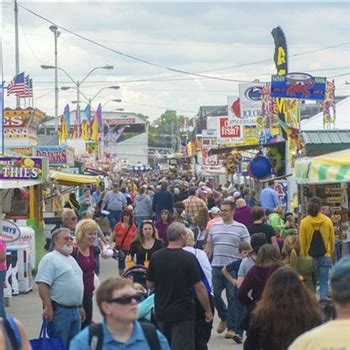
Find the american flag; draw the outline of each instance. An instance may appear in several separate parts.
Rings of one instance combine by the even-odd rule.
[[[7,87],[7,96],[12,95],[10,94],[20,95],[25,93],[26,89],[25,79],[25,75],[23,71],[22,73],[20,73],[13,78]]]
[[[28,74],[25,78],[25,91],[22,93],[18,94],[19,97],[33,97],[33,93],[32,80],[29,76]]]

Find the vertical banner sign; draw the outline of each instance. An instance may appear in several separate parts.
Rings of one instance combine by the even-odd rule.
[[[279,27],[274,28],[271,33],[274,40],[275,45],[274,60],[277,71],[277,75],[286,75],[288,72],[288,62],[287,45],[285,36],[283,30]],[[285,124],[285,116],[283,112],[279,112],[279,118],[282,123]],[[283,138],[286,140],[288,139],[287,132],[282,127],[281,129]]]

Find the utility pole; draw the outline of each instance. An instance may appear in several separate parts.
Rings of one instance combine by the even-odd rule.
[[[77,131],[78,135],[78,139],[81,133],[81,124],[80,107],[80,82],[78,81],[76,82],[77,94],[77,115],[78,129]],[[91,102],[90,105],[91,107]]]
[[[18,11],[17,0],[15,0],[14,3],[15,24],[15,63],[16,75],[20,74],[19,73],[20,68],[19,63],[19,42],[18,23]],[[20,99],[18,95],[16,97],[16,108],[20,107]]]
[[[60,34],[57,27],[58,26],[52,25],[48,28],[53,32],[54,36],[54,49],[55,69],[54,75],[55,83],[55,131],[58,132],[58,90],[59,92],[58,85],[58,68],[57,70],[58,65],[57,40],[57,39]]]

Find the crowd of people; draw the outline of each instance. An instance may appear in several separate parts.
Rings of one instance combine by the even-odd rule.
[[[142,178],[137,181],[125,180],[113,183],[110,190],[85,188],[78,208],[65,208],[62,213],[62,225],[54,230],[47,244],[49,251],[41,260],[35,280],[43,306],[43,317],[49,322],[48,335],[61,338],[67,349],[88,349],[94,341],[97,349],[139,349],[206,350],[211,336],[214,312],[220,319],[216,331],[225,338],[239,344],[244,343],[245,350],[285,350],[332,348],[350,349],[350,338],[347,334],[350,324],[350,257],[342,259],[331,271],[335,241],[332,221],[321,210],[321,199],[312,196],[308,204],[306,217],[298,221],[293,213],[285,213],[271,180],[257,199],[254,191],[247,187],[229,184],[218,187],[212,179],[206,182],[187,179],[171,181]],[[96,287],[101,257],[116,259],[116,273]],[[100,325],[93,322],[93,295],[104,320]],[[221,297],[225,289],[226,301]]]

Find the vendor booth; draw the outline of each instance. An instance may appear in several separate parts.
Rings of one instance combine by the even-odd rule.
[[[48,163],[46,158],[20,157],[5,157],[0,157],[0,205],[1,235],[5,239],[8,249],[8,273],[6,277],[7,288],[11,285],[13,293],[24,292],[30,291],[32,287],[31,276],[31,272],[37,265],[43,255],[44,237],[43,207],[42,198],[42,188],[48,173]]]
[[[350,181],[350,150],[345,150],[311,158],[302,158],[297,160],[295,164],[295,175],[298,186],[299,200],[299,212],[303,217],[306,213],[306,205],[309,199],[313,196],[317,196],[321,198],[323,203],[322,211],[331,218],[334,225],[335,234],[337,242],[337,258],[349,254],[350,233],[349,229],[350,209],[349,211]]]

